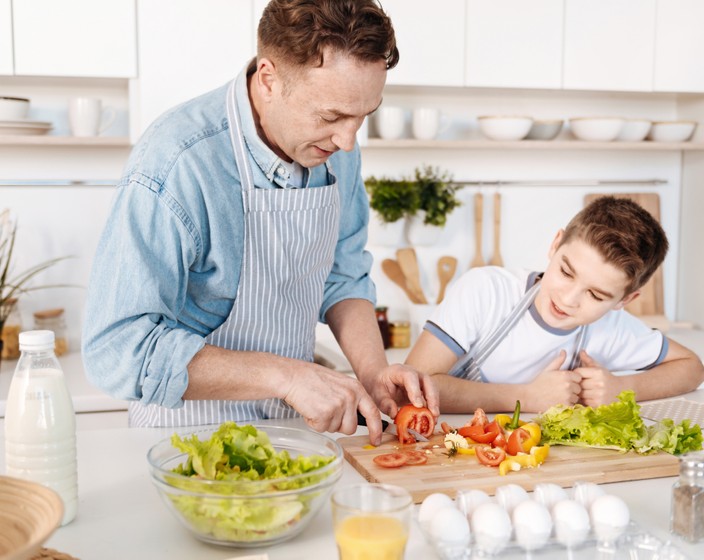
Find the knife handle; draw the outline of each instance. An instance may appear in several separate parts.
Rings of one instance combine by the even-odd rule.
[[[357,412],[357,425],[360,426],[367,426],[366,418],[358,411]],[[381,419],[382,427],[382,431],[385,431],[389,424],[389,422],[385,420]]]

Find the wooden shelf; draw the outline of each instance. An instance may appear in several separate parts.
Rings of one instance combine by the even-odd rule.
[[[128,137],[107,136],[87,137],[61,136],[35,135],[0,135],[0,145],[9,146],[37,146],[60,147],[72,147],[76,146],[85,147],[132,147]]]
[[[592,142],[573,140],[561,140],[545,141],[533,140],[511,141],[471,140],[441,140],[425,141],[412,139],[386,140],[371,137],[362,149],[455,149],[494,150],[499,149],[522,150],[620,150],[653,151],[691,151],[704,150],[704,142],[679,142],[675,143],[643,141],[639,142]]]

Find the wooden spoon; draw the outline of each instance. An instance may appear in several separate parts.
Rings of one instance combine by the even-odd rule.
[[[469,266],[471,268],[484,266],[485,264],[482,254],[482,240],[483,218],[483,195],[477,192],[474,196],[474,203],[475,217],[474,221],[475,225],[475,255]]]
[[[450,281],[452,280],[455,274],[457,266],[457,258],[450,256],[443,256],[439,258],[437,265],[438,276],[440,280],[440,288],[437,300],[438,305],[444,298],[445,290]]]
[[[498,193],[494,193],[494,243],[493,254],[489,264],[496,266],[503,266],[503,260],[500,253],[500,235],[501,213],[501,195]]]
[[[409,290],[407,286],[405,277],[398,262],[393,259],[384,259],[381,264],[383,271],[389,279],[390,279],[404,291],[409,299],[413,303],[420,303],[417,299],[414,293]]]
[[[427,304],[427,300],[424,295],[420,280],[420,272],[416,254],[414,248],[403,248],[396,251],[397,260],[405,277],[406,285],[409,291],[413,293],[418,301],[418,303]]]

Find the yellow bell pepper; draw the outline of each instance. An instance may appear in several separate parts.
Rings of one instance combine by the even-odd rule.
[[[533,446],[530,453],[521,453],[514,456],[509,456],[499,464],[499,473],[502,477],[513,471],[518,471],[524,468],[533,468],[543,463],[549,455],[549,445]]]
[[[530,451],[531,456],[535,458],[536,466],[543,463],[549,455],[549,451],[550,447],[549,444],[544,444],[544,445],[532,447]]]
[[[523,441],[523,448],[525,452],[529,451],[535,446],[539,445],[542,437],[540,425],[534,422],[528,422],[521,425],[520,427],[525,430],[530,434],[529,438]]]

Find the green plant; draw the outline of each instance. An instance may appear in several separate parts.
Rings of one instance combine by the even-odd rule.
[[[365,180],[365,187],[370,196],[370,207],[377,212],[383,221],[389,223],[395,222],[406,216],[415,214],[420,206],[420,195],[416,186],[411,180],[395,180],[385,177],[378,178],[371,176]]]
[[[421,168],[415,168],[415,183],[419,193],[420,202],[419,209],[425,211],[424,223],[428,225],[444,226],[450,213],[461,204],[456,195],[457,185],[452,183],[452,177],[446,172],[442,172],[437,168],[428,165]]]
[[[0,334],[12,307],[11,301],[20,295],[35,290],[57,286],[38,286],[28,287],[26,283],[39,273],[52,266],[65,257],[52,259],[33,266],[21,273],[13,273],[11,267],[16,235],[16,225],[11,222],[8,209],[0,212]],[[3,343],[0,339],[0,348]]]

